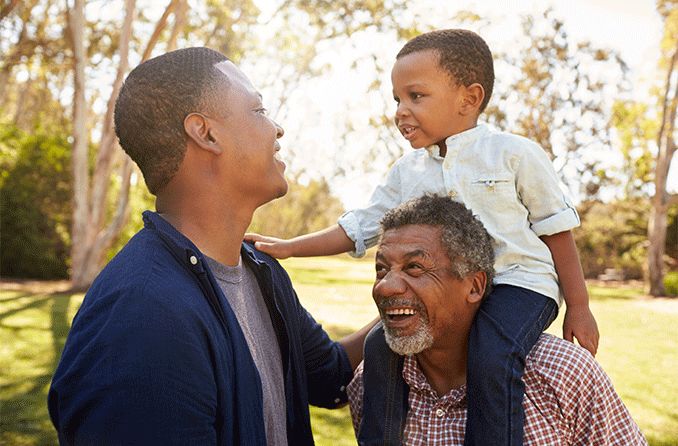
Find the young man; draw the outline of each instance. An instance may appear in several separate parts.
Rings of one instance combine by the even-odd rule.
[[[467,409],[466,393],[468,346],[472,323],[492,283],[494,258],[490,236],[482,225],[465,206],[446,197],[426,195],[405,203],[386,213],[381,223],[383,233],[376,256],[376,278],[372,294],[384,324],[372,331],[366,342],[364,364],[359,367],[348,391],[359,445],[464,445]],[[537,446],[574,444],[589,445],[615,444],[633,446],[647,444],[605,373],[588,351],[574,344],[543,333],[527,357],[524,378],[526,392],[522,402],[525,413],[524,444]]]
[[[361,357],[365,330],[334,343],[299,303],[288,276],[276,261],[241,242],[255,208],[286,193],[285,164],[276,157],[284,130],[266,115],[261,96],[243,73],[221,53],[205,48],[188,48],[161,55],[138,66],[127,77],[116,104],[115,125],[120,144],[141,169],[150,191],[157,196],[157,212],[144,212],[144,226],[100,274],[88,292],[75,318],[49,393],[49,412],[63,445],[117,444],[162,445],[301,445],[313,443],[308,408],[309,403],[330,408],[346,403],[345,387]]]

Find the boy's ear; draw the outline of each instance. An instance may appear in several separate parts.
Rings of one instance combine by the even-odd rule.
[[[473,304],[481,302],[483,298],[487,284],[487,277],[486,273],[482,271],[478,271],[469,276],[470,282],[470,289],[467,298],[468,302]]]
[[[477,114],[484,99],[485,95],[484,89],[480,83],[474,83],[465,87],[464,96],[461,111],[464,114],[475,113]]]
[[[199,113],[190,113],[184,120],[184,129],[189,139],[198,147],[202,149],[207,150],[215,154],[219,154],[223,151],[218,144],[213,134],[209,118]]]

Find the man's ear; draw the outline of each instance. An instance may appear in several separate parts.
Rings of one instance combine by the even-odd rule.
[[[468,295],[467,300],[471,303],[478,303],[482,301],[485,291],[487,284],[487,277],[486,273],[482,271],[474,272],[469,278],[471,279],[471,288]]]
[[[184,120],[184,129],[190,140],[192,140],[197,147],[210,151],[215,154],[219,154],[223,151],[212,134],[211,124],[208,118],[199,113],[190,113]]]
[[[485,95],[484,89],[480,83],[474,83],[470,85],[465,87],[464,96],[461,109],[461,113],[465,115],[472,113],[478,113],[481,105],[484,99]]]

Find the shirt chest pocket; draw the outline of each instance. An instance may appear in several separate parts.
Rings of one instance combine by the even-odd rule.
[[[513,207],[517,199],[516,189],[514,179],[511,175],[503,174],[490,174],[475,175],[470,182],[470,196],[474,205],[493,210],[494,212],[507,210]]]

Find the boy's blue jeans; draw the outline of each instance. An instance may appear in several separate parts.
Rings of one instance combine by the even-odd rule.
[[[554,300],[533,291],[510,285],[497,285],[482,303],[472,326],[469,338],[467,372],[467,416],[465,446],[514,446],[523,444],[524,412],[522,406],[524,387],[522,377],[525,366],[525,358],[542,333],[557,316],[558,306]]]

